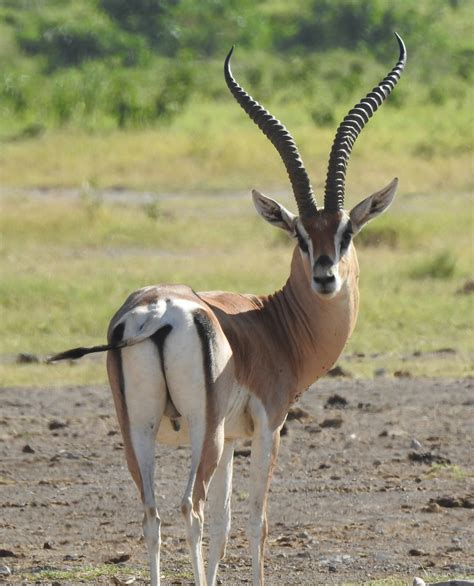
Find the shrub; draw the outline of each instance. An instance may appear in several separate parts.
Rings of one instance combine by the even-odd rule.
[[[423,279],[427,278],[438,279],[449,279],[455,274],[456,261],[453,255],[448,251],[444,251],[437,254],[437,255],[417,264],[409,273],[410,277],[416,279]]]

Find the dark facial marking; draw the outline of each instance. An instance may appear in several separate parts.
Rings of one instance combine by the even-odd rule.
[[[341,253],[344,253],[348,248],[350,244],[352,237],[352,232],[351,230],[347,230],[342,234],[340,246],[341,250]]]
[[[298,244],[301,250],[306,254],[308,254],[309,250],[308,251],[308,246],[306,241],[297,229],[296,230],[296,235],[298,240]]]

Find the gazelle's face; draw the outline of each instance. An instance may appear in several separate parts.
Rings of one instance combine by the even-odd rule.
[[[320,210],[317,215],[304,221],[298,219],[295,224],[295,233],[306,271],[310,280],[311,287],[314,292],[324,298],[332,298],[339,292],[347,276],[347,258],[351,253],[351,246],[353,231],[349,215],[343,211],[330,213]]]
[[[297,239],[311,289],[321,298],[330,299],[338,294],[347,278],[350,270],[356,265],[348,261],[353,253],[352,240],[365,224],[383,212],[393,200],[398,182],[396,178],[386,187],[363,200],[349,212],[343,211],[329,212],[323,209],[319,210],[308,218],[299,218],[275,201],[253,190],[254,203],[259,214],[270,223],[284,230],[292,237]]]

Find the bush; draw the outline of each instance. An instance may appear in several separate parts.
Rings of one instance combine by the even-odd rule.
[[[145,50],[146,46],[144,41],[140,36],[128,34],[116,26],[105,16],[90,10],[74,10],[72,5],[71,10],[54,16],[37,14],[22,20],[17,30],[17,40],[22,50],[31,55],[42,55],[45,61],[47,70],[52,71],[59,68],[77,66],[86,61],[113,57],[122,64],[128,66],[134,66],[144,61],[146,54]]]
[[[427,278],[438,279],[449,279],[455,274],[456,261],[453,255],[448,251],[444,251],[439,253],[435,256],[424,261],[416,265],[410,272],[410,277],[416,279],[423,279]]]

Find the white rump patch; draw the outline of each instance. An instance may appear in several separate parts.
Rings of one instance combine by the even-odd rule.
[[[122,341],[129,345],[135,344],[147,339],[155,333],[158,329],[164,325],[163,318],[167,308],[167,304],[164,299],[160,299],[155,302],[147,305],[142,305],[135,307],[124,315],[121,319],[115,326],[115,328],[121,324],[125,324],[125,327]]]

